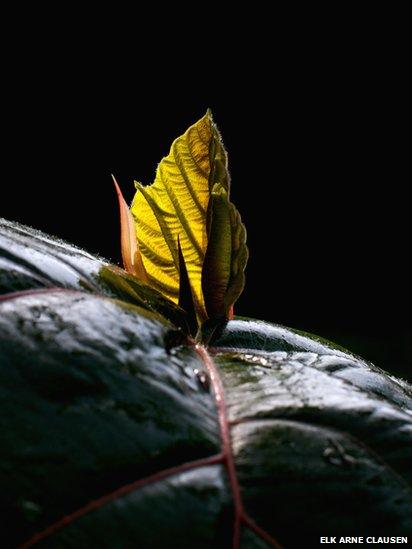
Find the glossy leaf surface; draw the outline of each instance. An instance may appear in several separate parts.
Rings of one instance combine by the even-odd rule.
[[[411,535],[412,392],[409,385],[391,377],[370,364],[329,344],[269,323],[246,319],[232,320],[206,351],[199,352],[171,322],[142,306],[138,307],[103,289],[91,273],[102,261],[86,254],[23,228],[4,223],[0,234],[9,241],[8,256],[1,247],[0,345],[1,429],[0,475],[1,539],[7,547],[30,541],[42,547],[231,547],[234,539],[234,518],[240,496],[244,508],[238,540],[240,548],[269,548],[274,540],[286,547],[318,545],[320,535],[388,535]],[[228,430],[236,482],[241,491],[236,496],[229,470],[222,427]],[[78,258],[77,277],[95,286],[86,290],[68,278]],[[210,381],[210,362],[223,385],[223,401],[216,398],[217,381]],[[48,271],[43,265],[53,261],[56,268],[47,283],[67,287],[58,289],[44,283]],[[21,254],[22,239],[34,251],[32,261]],[[8,269],[15,271],[8,280],[4,275]]]

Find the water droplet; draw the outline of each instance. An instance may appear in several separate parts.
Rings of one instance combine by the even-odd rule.
[[[210,379],[206,371],[197,368],[195,369],[194,370],[194,375],[196,376],[200,386],[207,392],[209,392],[210,388]]]

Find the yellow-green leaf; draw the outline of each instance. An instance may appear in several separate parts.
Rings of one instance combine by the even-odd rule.
[[[229,175],[227,169],[227,157],[219,134],[208,111],[205,116],[187,130],[182,136],[175,140],[168,155],[159,163],[154,183],[146,187],[136,182],[137,192],[131,207],[131,212],[134,218],[138,245],[149,284],[175,303],[179,302],[180,274],[183,260],[191,290],[197,319],[200,325],[210,318],[227,316],[231,306],[243,287],[244,282],[243,273],[247,257],[244,239],[245,231],[236,210],[229,200]]]

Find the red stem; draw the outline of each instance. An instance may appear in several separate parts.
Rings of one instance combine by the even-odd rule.
[[[263,529],[256,524],[250,516],[244,513],[242,517],[243,522],[246,526],[260,537],[266,542],[277,549],[283,549],[281,545],[271,536]]]
[[[232,545],[233,549],[238,549],[240,544],[240,533],[242,523],[253,531],[267,543],[277,549],[282,549],[281,545],[264,530],[257,525],[245,512],[239,482],[237,476],[231,441],[230,426],[228,418],[223,385],[219,372],[212,358],[205,347],[201,345],[195,345],[196,351],[202,360],[208,372],[213,389],[215,398],[219,421],[222,447],[223,461],[226,467],[233,496],[234,504],[234,515],[233,538]]]
[[[236,472],[233,455],[231,441],[231,437],[228,423],[226,406],[223,385],[217,369],[211,357],[203,345],[196,345],[195,348],[207,369],[214,392],[219,422],[224,460],[228,474],[234,502],[233,549],[238,549],[240,541],[240,534],[241,518],[244,513],[243,508],[243,504]]]
[[[163,470],[154,474],[126,485],[89,503],[83,507],[63,517],[42,531],[37,533],[24,543],[20,545],[20,549],[25,549],[31,547],[36,544],[85,515],[129,493],[137,490],[150,484],[158,482],[170,476],[176,475],[195,468],[203,467],[223,462],[223,454],[218,454],[209,457],[196,460]]]
[[[79,290],[65,288],[55,287],[49,287],[45,288],[38,288],[19,291],[11,292],[4,294],[0,295],[0,303],[15,299],[22,297],[33,296],[51,293],[65,293],[74,294],[88,295],[87,293]]]

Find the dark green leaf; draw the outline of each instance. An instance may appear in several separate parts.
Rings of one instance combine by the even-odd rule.
[[[393,378],[372,365],[324,341],[272,324],[241,318],[228,323],[210,349],[199,354],[167,320],[150,310],[151,300],[139,307],[129,301],[142,299],[140,292],[124,301],[112,299],[95,276],[102,264],[99,260],[41,236],[25,228],[2,225],[2,274],[14,269],[21,293],[8,294],[5,284],[0,299],[0,441],[0,534],[4,547],[15,547],[42,531],[40,547],[157,547],[186,548],[232,547],[234,498],[233,483],[222,460],[222,425],[230,429],[235,472],[246,514],[240,532],[240,548],[264,548],[268,539],[276,539],[287,548],[318,546],[319,536],[359,535],[412,535],[412,397],[410,385]],[[216,406],[214,391],[217,381],[208,375],[213,360],[225,387],[225,399]],[[68,275],[74,272],[89,284],[87,293]],[[32,260],[22,248],[34,249]],[[59,291],[48,286],[67,286]]]

